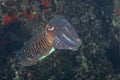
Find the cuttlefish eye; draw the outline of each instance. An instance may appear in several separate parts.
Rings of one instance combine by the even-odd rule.
[[[49,26],[48,29],[48,31],[53,31],[54,30],[54,26]]]

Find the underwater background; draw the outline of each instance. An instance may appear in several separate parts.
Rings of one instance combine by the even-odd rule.
[[[120,0],[0,0],[0,80],[120,80],[120,4]],[[46,22],[47,22],[54,16],[59,14],[64,16],[73,26],[81,39],[82,39],[82,44],[77,51],[63,50],[57,50],[54,52],[44,60],[40,62],[39,62],[35,65],[27,67],[17,67],[17,62],[15,61],[16,57],[16,53],[15,52],[22,48],[24,44],[24,42],[28,41],[30,37],[34,34],[40,29],[45,26]]]

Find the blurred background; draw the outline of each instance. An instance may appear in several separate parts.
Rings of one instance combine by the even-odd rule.
[[[0,0],[0,80],[120,80],[120,4],[120,0]],[[24,68],[20,68],[16,67],[16,63],[15,60],[16,56],[15,51],[21,49],[24,43],[25,42],[29,40],[29,38],[41,28],[54,16],[59,14],[64,16],[74,27],[79,36],[82,40],[83,41],[82,45],[77,51],[61,50],[57,50],[43,61],[42,62],[38,62],[36,65]]]

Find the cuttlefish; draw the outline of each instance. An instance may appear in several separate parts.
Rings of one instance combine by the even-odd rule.
[[[26,42],[25,42],[23,47],[19,50],[16,52],[17,56],[17,61],[19,65],[24,66],[30,66],[35,64],[40,60],[44,59],[45,57],[49,55],[55,51],[55,49],[65,49],[72,50],[74,51],[78,49],[82,43],[82,41],[79,37],[77,33],[73,27],[63,16],[59,15],[56,15],[58,16],[54,16],[50,21],[48,21],[43,29],[39,31],[34,35]]]

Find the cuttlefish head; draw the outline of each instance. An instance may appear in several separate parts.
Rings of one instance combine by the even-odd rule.
[[[52,26],[48,24],[46,24],[45,29],[46,37],[47,41],[51,44],[53,44],[55,39],[55,30],[54,26]]]
[[[50,37],[55,37],[55,27],[48,24],[46,24],[45,29],[46,34],[52,36]]]
[[[49,32],[55,35],[54,46],[54,47],[58,49],[62,49],[77,50],[79,48],[82,43],[82,41],[79,37],[77,33],[73,27],[70,23],[71,22],[69,22],[62,16],[58,15],[54,17],[48,22],[48,26],[51,27],[47,30],[51,31],[50,30],[53,32]]]

